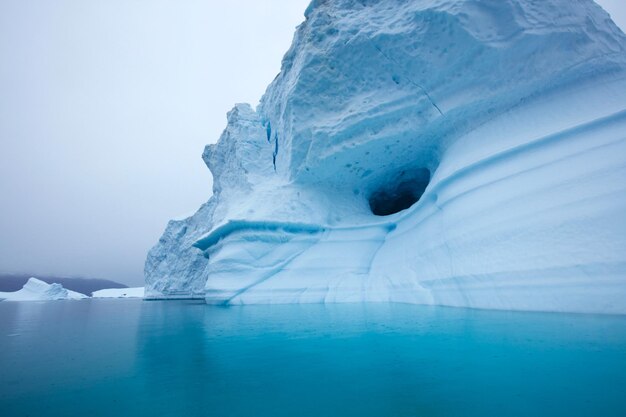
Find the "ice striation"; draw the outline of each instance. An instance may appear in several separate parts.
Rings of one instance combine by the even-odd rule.
[[[57,283],[49,284],[32,276],[20,290],[13,292],[0,292],[0,301],[37,301],[60,300],[75,300],[88,298],[86,295],[66,289],[60,284]]]
[[[216,145],[208,145],[202,157],[214,176],[214,196],[190,218],[171,222],[148,256],[145,269],[147,298],[202,298],[213,304],[360,302],[401,302],[482,308],[579,312],[626,313],[626,37],[592,0],[555,0],[548,2],[525,0],[314,0],[308,8],[277,78],[271,83],[256,110],[240,103],[228,114],[228,125]]]

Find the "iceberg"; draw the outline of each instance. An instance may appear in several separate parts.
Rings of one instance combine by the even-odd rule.
[[[13,292],[0,292],[0,301],[35,301],[58,300],[75,300],[89,298],[85,295],[77,292],[65,289],[62,285],[57,283],[49,284],[43,281],[33,277],[32,276],[20,290]]]
[[[494,309],[626,314],[626,37],[594,1],[468,0],[314,0],[308,7],[280,70],[256,108],[239,103],[228,114],[227,126],[217,143],[206,147],[202,157],[214,177],[213,196],[190,218],[170,221],[158,243],[150,250],[145,264],[146,298],[201,298],[212,304],[371,302],[396,302]]]

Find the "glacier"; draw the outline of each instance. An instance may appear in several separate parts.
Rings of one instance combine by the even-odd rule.
[[[12,292],[0,292],[0,301],[38,301],[61,300],[76,300],[90,298],[87,296],[77,292],[66,289],[60,284],[57,283],[49,284],[32,276],[24,285],[22,289]]]
[[[476,308],[626,314],[626,38],[602,8],[590,0],[555,0],[548,2],[528,0],[313,0],[276,77],[256,108],[239,103],[228,113],[227,126],[217,143],[207,146],[202,157],[214,176],[213,195],[191,218],[170,221],[158,243],[149,251],[145,266],[145,295],[147,299],[200,298],[211,304],[371,302],[399,302]]]

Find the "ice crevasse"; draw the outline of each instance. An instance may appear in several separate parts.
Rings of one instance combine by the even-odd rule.
[[[214,304],[363,302],[397,302],[500,309],[611,313],[626,313],[626,38],[606,13],[591,0],[376,0],[314,1],[309,5],[279,72],[256,108],[240,103],[228,114],[228,124],[217,144],[207,146],[202,157],[214,176],[214,195],[190,218],[170,222],[160,240],[149,252],[145,268],[146,298],[203,298]]]

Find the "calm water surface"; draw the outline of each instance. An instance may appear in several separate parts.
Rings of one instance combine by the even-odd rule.
[[[625,317],[497,312],[401,305],[341,305],[213,307],[195,301],[147,302],[131,300],[89,300],[48,302],[0,303],[0,416],[290,416],[626,416],[626,321]]]

